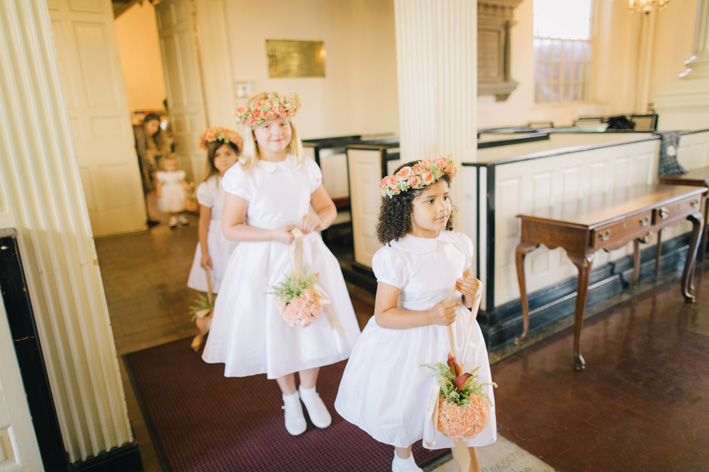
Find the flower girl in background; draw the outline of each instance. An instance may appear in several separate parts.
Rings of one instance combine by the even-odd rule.
[[[165,156],[160,161],[161,170],[156,173],[157,186],[156,191],[158,199],[158,210],[164,213],[170,213],[170,217],[169,224],[171,228],[175,228],[178,222],[183,225],[190,223],[182,213],[185,209],[185,199],[193,187],[185,181],[185,172],[179,169],[177,159],[173,156]]]
[[[470,311],[479,283],[472,275],[473,246],[469,236],[452,231],[449,185],[457,170],[449,158],[407,163],[381,182],[383,198],[376,235],[384,246],[375,253],[372,264],[378,283],[373,316],[365,327],[344,371],[335,404],[338,413],[379,441],[395,447],[392,470],[396,472],[420,471],[411,454],[411,444],[423,438],[429,398],[437,382],[427,365],[445,360],[451,346],[448,334],[450,324],[457,351],[465,351],[468,328],[472,329],[470,348],[466,359],[459,359],[461,365],[480,368],[477,373],[481,382],[489,383],[491,378],[489,362],[483,336]],[[494,408],[490,407],[488,425],[468,442],[468,446],[484,446],[497,440]],[[451,438],[438,434],[434,445],[424,445],[434,449],[453,447]],[[474,447],[470,449],[473,471],[479,471]],[[493,401],[492,386],[484,385],[483,390],[489,401]],[[456,292],[448,299],[454,287]]]
[[[304,155],[303,147],[292,120],[300,105],[297,94],[282,95],[261,93],[251,98],[246,106],[236,110],[236,120],[243,125],[244,147],[240,163],[227,171],[222,182],[226,194],[221,226],[227,238],[239,242],[228,263],[214,311],[211,330],[202,357],[207,363],[224,363],[226,377],[240,377],[266,373],[268,379],[275,379],[281,391],[284,404],[285,428],[292,435],[302,434],[307,427],[301,403],[305,405],[311,421],[318,429],[331,425],[331,415],[316,390],[319,368],[348,358],[360,332],[338,261],[324,244],[319,233],[330,225],[336,216],[335,206],[322,184],[322,174],[316,163]],[[295,227],[303,233],[302,246],[303,266],[319,276],[320,284],[331,301],[331,309],[305,327],[291,326],[282,317],[273,288],[292,276],[288,245],[294,240]],[[300,386],[296,388],[295,372],[299,373]]]
[[[198,230],[199,239],[187,284],[190,288],[204,292],[208,292],[207,271],[210,271],[212,293],[218,293],[229,257],[236,246],[236,242],[225,238],[221,228],[221,221],[225,195],[221,182],[226,171],[236,163],[243,147],[243,140],[237,132],[224,128],[215,127],[206,130],[201,134],[199,148],[207,150],[207,166],[203,182],[198,186],[196,194],[200,207]]]

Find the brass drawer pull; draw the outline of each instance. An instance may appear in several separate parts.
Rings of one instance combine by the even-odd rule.
[[[690,204],[693,209],[697,209],[699,206],[699,200],[692,200],[690,203]]]
[[[645,227],[649,225],[650,219],[647,215],[646,217],[640,219],[639,222],[639,223],[641,227]]]
[[[669,211],[667,208],[663,207],[659,209],[659,216],[661,219],[665,219],[669,215]]]
[[[610,238],[611,232],[609,229],[606,230],[599,233],[599,239],[602,241],[606,241]]]

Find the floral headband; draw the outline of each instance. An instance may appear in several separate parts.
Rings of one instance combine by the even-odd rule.
[[[380,189],[382,196],[391,198],[410,189],[421,189],[438,181],[444,175],[448,175],[451,179],[456,175],[457,170],[450,157],[441,157],[434,160],[426,160],[420,161],[412,167],[408,166],[403,167],[394,175],[385,177],[380,184]]]
[[[251,106],[240,107],[235,112],[235,118],[238,123],[244,126],[251,127],[257,126],[267,120],[271,120],[295,115],[301,105],[297,92],[292,92],[287,95],[280,97],[269,94],[266,99],[260,100],[255,103]]]
[[[239,150],[243,149],[243,138],[236,132],[226,128],[214,127],[206,130],[201,134],[199,142],[199,149],[206,150],[209,143],[220,141],[226,143],[232,143],[236,145]]]

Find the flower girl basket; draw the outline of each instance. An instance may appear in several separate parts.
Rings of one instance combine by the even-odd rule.
[[[481,386],[485,385],[476,381],[475,374],[479,367],[465,373],[465,362],[472,337],[474,324],[480,305],[482,294],[482,283],[478,280],[478,288],[475,294],[467,333],[464,345],[464,352],[461,358],[464,365],[458,365],[452,324],[448,326],[448,334],[450,346],[450,352],[448,356],[447,367],[442,363],[432,367],[439,372],[437,385],[432,392],[427,405],[426,423],[424,430],[424,442],[427,447],[433,447],[436,442],[436,436],[439,432],[455,441],[454,453],[460,470],[468,470],[470,463],[470,457],[466,440],[472,439],[489,425],[490,408],[489,401],[484,394],[479,396]],[[461,406],[449,401],[443,393],[441,373],[445,372],[448,379],[454,379],[453,382],[446,381],[448,390],[454,390],[462,396],[467,396],[467,405]],[[449,292],[445,300],[449,301],[456,289]],[[475,386],[471,392],[471,384]],[[465,390],[466,394],[460,391]]]
[[[300,327],[305,328],[311,324],[324,312],[332,329],[338,332],[339,336],[344,337],[344,331],[333,311],[331,303],[323,289],[317,284],[318,275],[309,272],[303,268],[303,232],[295,227],[291,232],[295,238],[289,248],[289,252],[291,268],[291,275],[287,277],[285,281],[274,287],[272,293],[276,295],[278,308],[284,321],[293,327]]]
[[[207,284],[206,307],[202,295],[198,300],[199,306],[192,307],[195,324],[200,331],[192,340],[191,347],[195,352],[199,351],[204,338],[209,331],[211,323],[211,318],[214,307],[214,301],[212,291],[212,283],[211,274],[209,269],[205,269]]]

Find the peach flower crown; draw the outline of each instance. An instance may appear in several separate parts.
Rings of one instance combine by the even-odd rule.
[[[200,135],[199,145],[199,149],[206,150],[209,144],[213,142],[220,141],[226,143],[232,143],[236,145],[239,150],[243,150],[243,140],[239,133],[230,129],[219,127],[214,127],[206,130]]]
[[[421,189],[438,181],[444,175],[448,175],[451,179],[456,175],[457,170],[450,157],[441,157],[433,160],[422,160],[412,166],[407,166],[403,167],[395,174],[384,178],[380,184],[380,189],[382,196],[391,198],[396,195],[411,189]]]
[[[295,115],[301,104],[297,92],[293,92],[280,97],[270,94],[264,99],[258,101],[251,106],[247,106],[241,107],[236,110],[234,115],[236,122],[244,126],[251,127],[257,126],[267,120],[271,120]]]

